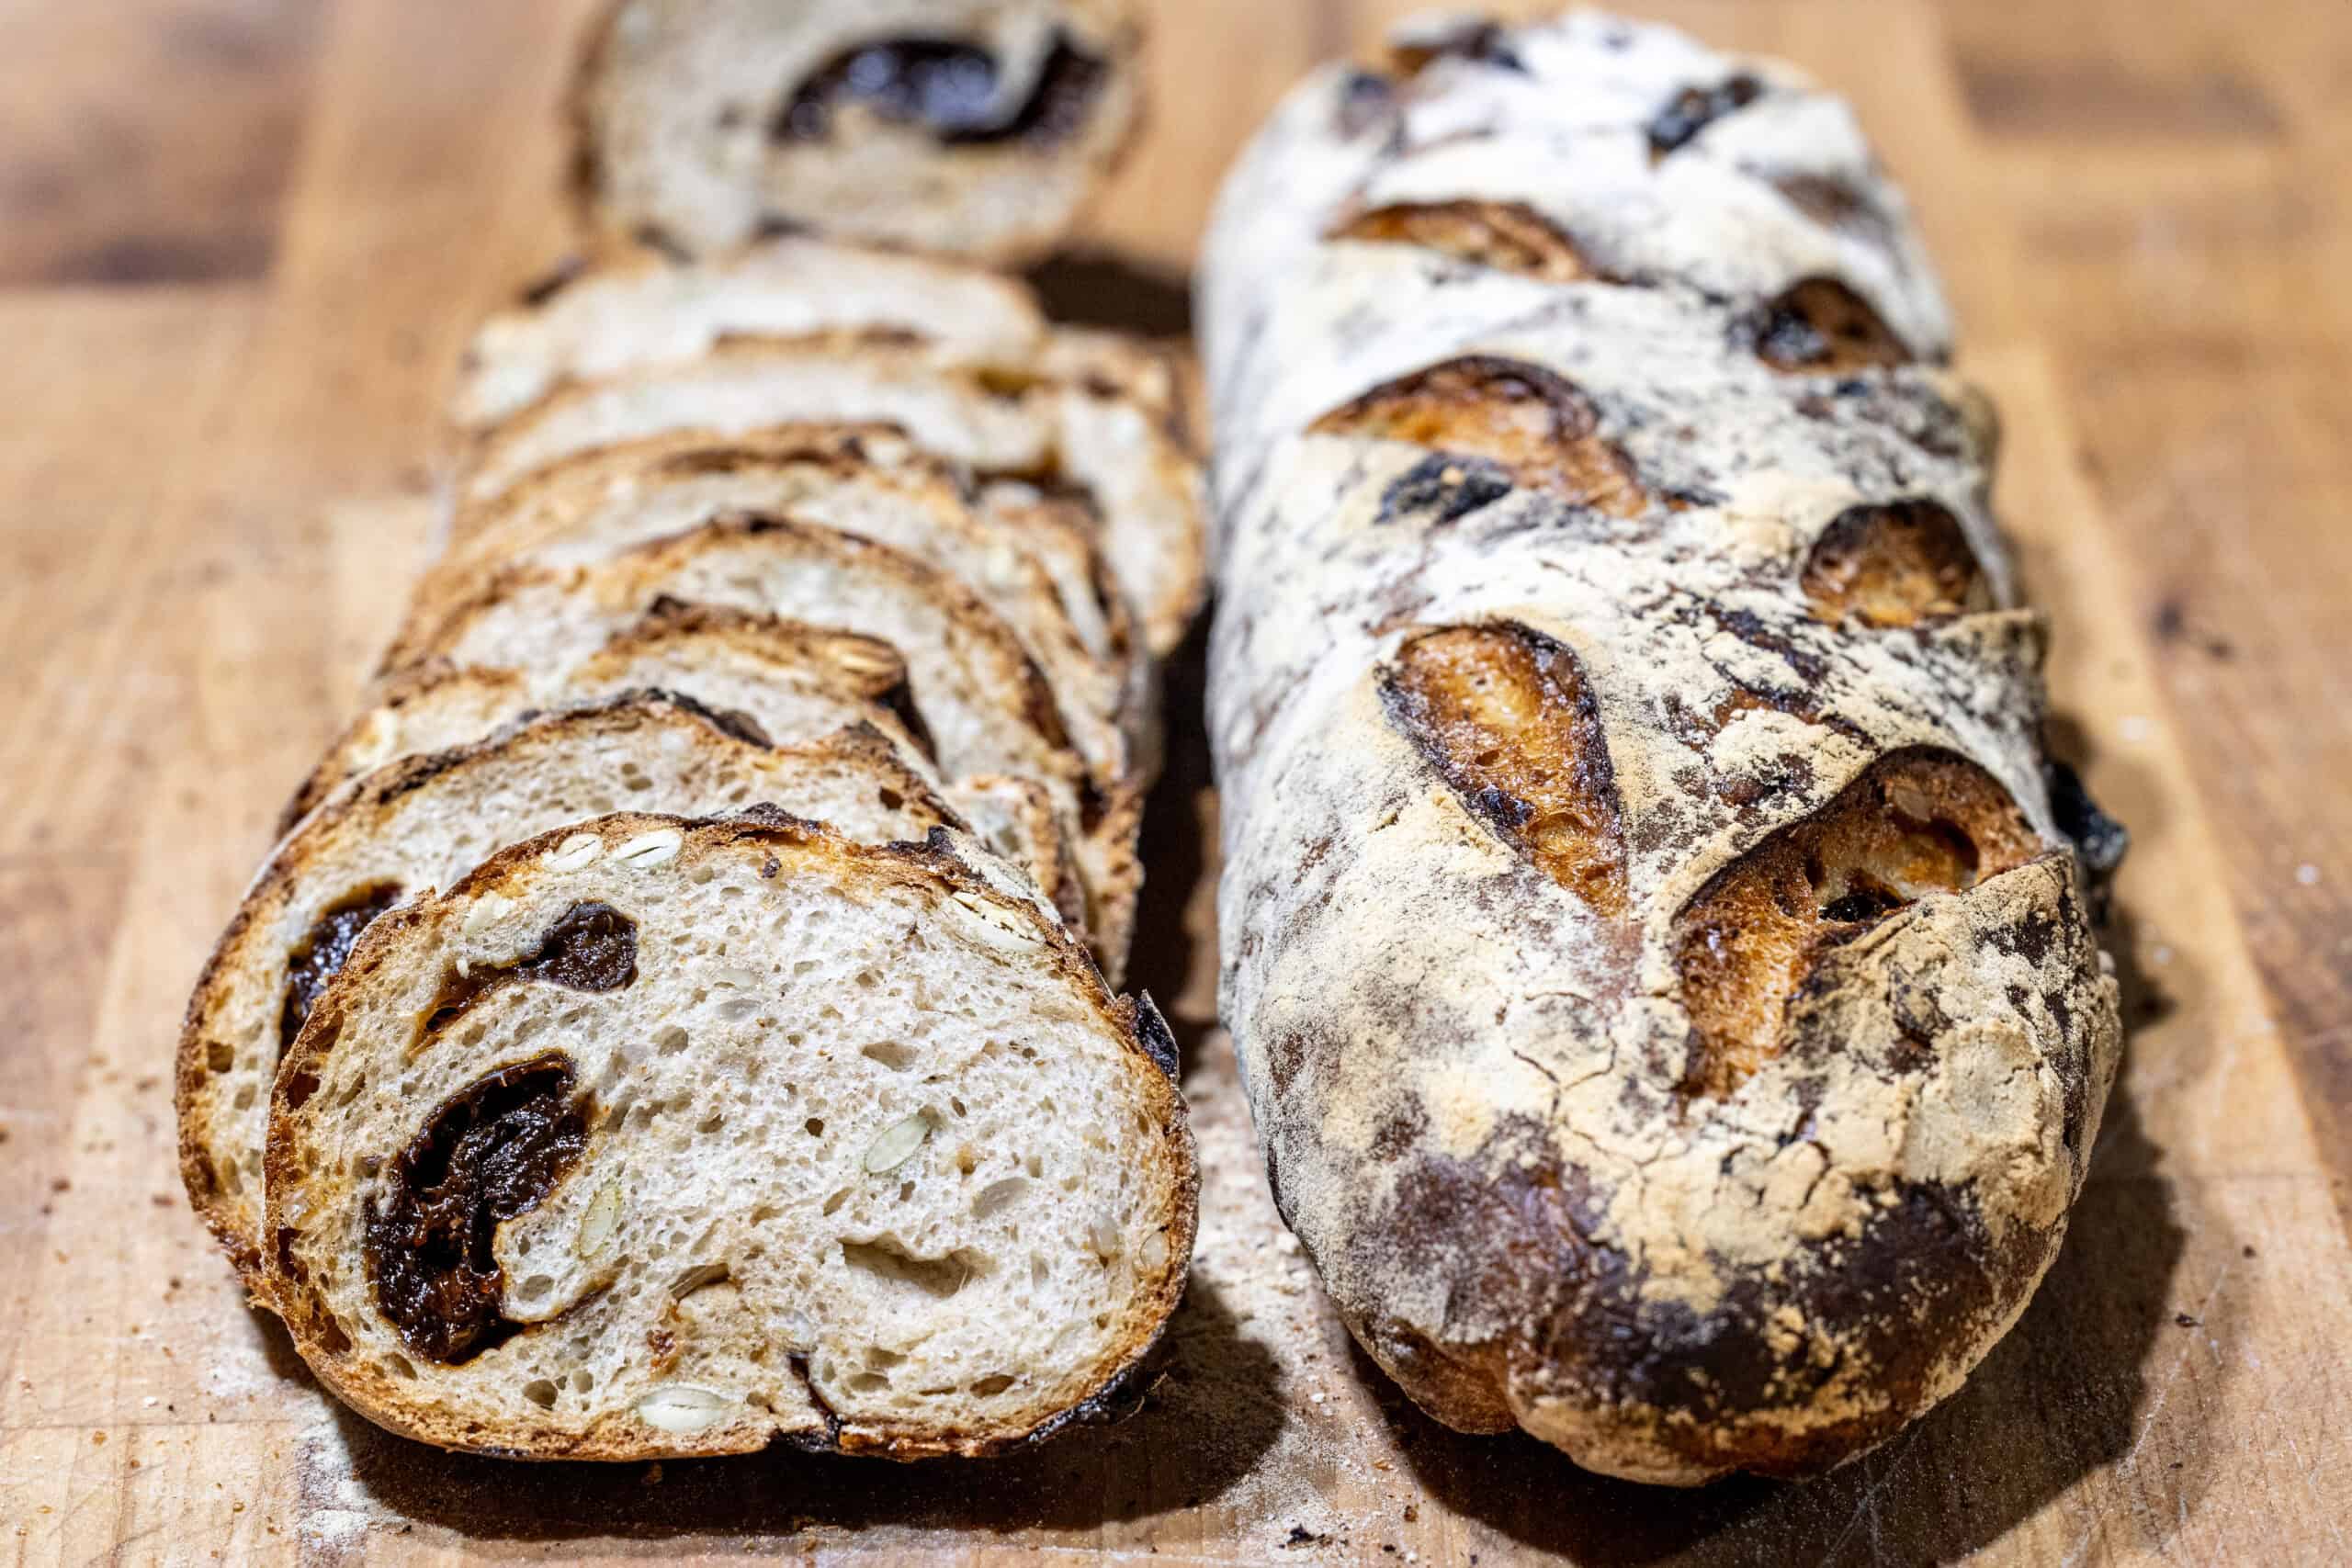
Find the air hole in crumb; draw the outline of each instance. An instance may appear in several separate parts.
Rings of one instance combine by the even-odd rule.
[[[684,1050],[689,1043],[688,1033],[684,1028],[673,1024],[663,1028],[655,1034],[653,1042],[659,1053],[665,1056],[674,1055]]]
[[[883,1041],[866,1044],[862,1051],[863,1055],[894,1070],[903,1071],[911,1066],[916,1059],[916,1051],[903,1043],[893,1041]]]
[[[554,1382],[542,1378],[534,1380],[523,1385],[522,1392],[525,1397],[542,1409],[551,1409],[556,1401],[558,1392]]]
[[[986,1397],[1002,1393],[1012,1385],[1016,1380],[1012,1374],[996,1373],[982,1378],[971,1383],[970,1392],[976,1395]]]

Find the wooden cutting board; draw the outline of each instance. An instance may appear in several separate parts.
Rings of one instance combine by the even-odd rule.
[[[1966,366],[1999,395],[2010,435],[2001,495],[2035,594],[2055,617],[2057,738],[2136,836],[2114,935],[2132,1027],[2128,1065],[2067,1248],[2029,1314],[1960,1396],[1884,1450],[1819,1483],[1660,1493],[1585,1476],[1532,1441],[1462,1438],[1418,1416],[1354,1353],[1273,1214],[1213,1008],[1209,834],[1193,660],[1174,672],[1177,769],[1156,800],[1148,840],[1153,921],[1136,967],[1182,1025],[1205,1176],[1199,1261],[1164,1379],[1139,1417],[1005,1462],[908,1468],[785,1457],[637,1467],[515,1466],[448,1456],[381,1435],[320,1393],[269,1320],[249,1311],[178,1194],[166,1073],[184,991],[259,855],[276,807],[343,715],[429,537],[436,400],[469,323],[561,253],[552,106],[582,10],[565,0],[115,0],[0,10],[0,1561],[285,1562],[857,1556],[981,1563],[1091,1551],[1132,1562],[2352,1562],[2346,1186],[2352,1113],[2352,808],[2345,804],[2352,638],[2352,309],[2345,305],[2352,32],[2340,10],[2272,0],[2220,8],[2062,0],[2034,7],[1820,0],[1643,6],[1727,43],[1792,54],[1849,93],[1922,209],[1969,330]],[[1369,44],[1385,3],[1163,0],[1153,123],[1083,259],[1046,279],[1064,308],[1170,331],[1184,325],[1183,269],[1218,171],[1280,89],[1313,59]]]

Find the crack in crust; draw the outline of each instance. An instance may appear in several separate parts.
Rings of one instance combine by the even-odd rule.
[[[1614,281],[1591,261],[1571,237],[1524,203],[1474,199],[1426,203],[1395,203],[1365,210],[1332,227],[1327,239],[1417,245],[1468,263],[1549,282]]]
[[[1566,379],[1538,366],[1498,356],[1472,355],[1443,362],[1382,385],[1315,420],[1309,432],[1399,441],[1497,463],[1516,482],[1623,520],[1636,519],[1647,512],[1650,499],[1629,458],[1598,434],[1598,416],[1589,398]]]
[[[1674,945],[1683,998],[1693,1025],[1692,1052],[1679,1088],[1689,1098],[1726,1099],[1782,1048],[1789,1009],[1826,954],[1926,897],[1962,891],[2038,856],[2045,848],[2006,790],[1985,771],[1956,756],[1919,747],[1883,758],[1813,815],[1768,837],[1713,876],[1678,918]]]
[[[1408,640],[1379,680],[1387,716],[1440,773],[1464,806],[1521,848],[1542,871],[1605,917],[1621,918],[1626,909],[1625,858],[1619,800],[1602,725],[1577,659],[1564,645],[1521,625],[1502,623],[1431,631]]]
[[[1926,498],[1849,508],[1834,519],[1810,551],[1801,576],[1803,589],[1816,618],[1835,622],[1851,617],[1875,628],[1909,626],[1993,608],[1990,584],[1958,518],[1943,504]]]

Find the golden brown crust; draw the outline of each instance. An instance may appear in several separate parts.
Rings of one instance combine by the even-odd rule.
[[[1314,421],[1311,433],[1399,441],[1499,464],[1514,484],[1544,490],[1570,502],[1623,518],[1638,517],[1650,501],[1627,458],[1600,435],[1590,401],[1566,379],[1539,367],[1482,355],[1449,361],[1379,387]]]
[[[1958,520],[1948,508],[1928,499],[1849,508],[1832,520],[1810,550],[1801,574],[1802,586],[1815,615],[1833,621],[1850,615],[1874,627],[1908,626],[1992,608],[1990,584]]]
[[[1468,263],[1550,282],[1568,282],[1601,277],[1604,273],[1582,254],[1572,238],[1525,203],[1463,199],[1439,202],[1396,202],[1357,213],[1329,231],[1331,240],[1416,245]]]
[[[1605,917],[1623,916],[1626,901],[1624,855],[1615,784],[1599,716],[1573,654],[1556,641],[1521,626],[1498,624],[1432,631],[1406,640],[1382,679],[1389,711],[1472,810],[1522,845],[1539,867]]]

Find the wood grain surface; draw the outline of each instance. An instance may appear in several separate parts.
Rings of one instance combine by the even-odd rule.
[[[1587,1477],[1532,1441],[1459,1438],[1419,1416],[1352,1350],[1273,1215],[1214,1012],[1197,661],[1175,671],[1176,759],[1148,829],[1151,917],[1136,979],[1175,1002],[1206,1171],[1199,1261],[1163,1380],[1138,1418],[1006,1462],[910,1468],[781,1457],[652,1467],[513,1466],[442,1455],[379,1434],[321,1394],[188,1215],[173,1165],[167,1059],[187,987],[264,848],[271,816],[342,715],[429,537],[437,400],[470,322],[561,253],[553,104],[584,8],[571,0],[0,0],[0,1562],[316,1563],[780,1556],[991,1563],[1092,1551],[1132,1562],[2341,1562],[2352,1560],[2352,11],[2308,1],[1697,0],[1634,8],[1800,61],[1849,93],[1923,212],[1964,321],[1964,364],[1999,395],[2011,440],[1999,494],[2036,596],[2056,619],[2057,736],[2135,835],[2116,932],[2132,1026],[2126,1071],[2064,1253],[2026,1318],[1960,1395],[1888,1448],[1819,1483],[1661,1493]],[[1161,0],[1149,130],[1083,249],[1041,279],[1067,312],[1182,331],[1189,255],[1222,166],[1283,86],[1316,58],[1370,47],[1386,0]]]

